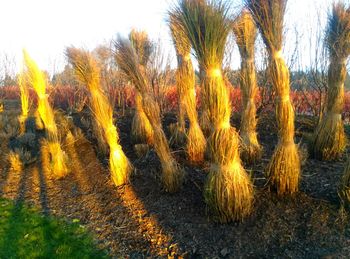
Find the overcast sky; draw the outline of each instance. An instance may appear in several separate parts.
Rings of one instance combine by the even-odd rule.
[[[62,69],[65,61],[63,54],[65,47],[72,45],[90,49],[113,38],[119,33],[127,35],[131,28],[145,29],[153,39],[161,39],[168,50],[172,48],[165,20],[166,12],[173,0],[0,0],[0,31],[1,35],[0,46],[0,58],[6,53],[10,58],[14,58],[18,65],[21,61],[22,49],[25,48],[38,63],[41,68],[50,71]],[[326,15],[333,0],[289,0],[286,21],[286,53],[290,53],[294,46],[295,38],[295,27],[298,31],[300,46],[306,52],[309,47],[310,36],[317,26],[317,20],[318,16],[323,24],[326,19]],[[231,0],[234,7],[241,5],[242,0]],[[309,58],[304,54],[302,60],[303,64],[307,64]],[[233,10],[239,10],[238,6]]]

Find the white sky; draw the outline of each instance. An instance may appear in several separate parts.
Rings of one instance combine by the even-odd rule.
[[[97,45],[113,38],[119,33],[127,35],[131,28],[145,29],[153,39],[160,38],[169,50],[171,47],[169,35],[165,21],[166,13],[172,0],[0,0],[0,30],[1,34],[0,45],[0,58],[5,52],[9,56],[14,58],[18,66],[21,62],[22,48],[26,48],[30,54],[38,63],[41,68],[51,72],[55,69],[61,69],[65,62],[63,54],[65,47],[71,45],[92,49]],[[296,26],[300,34],[301,48],[305,49],[309,48],[310,28],[316,28],[315,20],[317,16],[316,10],[321,10],[321,20],[325,21],[327,11],[333,1],[329,0],[289,0],[288,12],[286,18],[287,31],[286,38],[287,43],[286,49],[289,53],[295,41],[294,33],[292,28]],[[242,0],[231,0],[235,6],[242,4]],[[307,64],[307,59],[302,61]]]

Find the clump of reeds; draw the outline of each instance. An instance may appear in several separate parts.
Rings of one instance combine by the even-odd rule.
[[[46,86],[45,77],[36,64],[27,53],[28,52],[24,51],[24,62],[26,69],[25,73],[29,84],[33,87],[37,94],[38,98],[38,112],[43,123],[47,134],[48,149],[49,149],[51,160],[51,166],[52,170],[56,177],[60,178],[64,176],[68,173],[68,169],[66,163],[66,156],[60,145],[60,139],[59,139],[57,126],[55,122],[54,113],[50,105],[46,91]]]
[[[67,49],[66,54],[75,71],[76,78],[89,89],[90,95],[90,105],[97,125],[102,129],[104,137],[109,147],[109,162],[111,177],[115,185],[118,186],[125,184],[129,181],[129,177],[132,170],[132,167],[128,159],[125,155],[119,142],[119,138],[116,126],[114,125],[113,118],[113,109],[109,102],[107,97],[101,88],[100,79],[100,69],[97,62],[89,52],[72,47]]]
[[[241,117],[240,135],[242,140],[242,151],[241,155],[242,159],[248,163],[253,163],[261,158],[261,147],[257,139],[256,124],[257,126],[256,111],[255,98],[257,90],[257,83],[254,58],[255,50],[255,43],[257,35],[257,30],[251,15],[248,10],[243,10],[241,14],[235,19],[233,26],[233,30],[240,53],[241,57],[240,85],[242,93],[243,111]]]
[[[142,104],[142,96],[138,89],[136,89],[135,98],[135,112],[132,123],[131,136],[134,144],[144,144],[153,145],[154,140],[153,134],[153,130],[147,117],[143,109]],[[129,33],[129,38],[134,49],[138,57],[140,64],[140,69],[145,72],[148,62],[153,50],[153,45],[145,31],[138,31],[134,29]]]
[[[222,70],[222,65],[227,37],[231,29],[231,24],[228,18],[229,5],[222,1],[180,0],[174,11],[179,13],[181,21],[184,25],[187,37],[189,38],[202,71],[202,86],[205,93],[203,101],[210,124],[211,131],[207,144],[207,154],[211,164],[204,192],[206,202],[216,215],[221,222],[238,221],[242,220],[249,215],[252,209],[253,199],[253,186],[248,175],[244,169],[241,162],[239,152],[239,137],[234,127],[231,127],[230,122],[231,109],[229,95],[224,80]]]
[[[137,54],[130,41],[119,37],[115,43],[116,53],[115,57],[119,67],[134,85],[140,93],[142,97],[142,107],[153,129],[154,137],[154,147],[161,163],[162,169],[162,180],[165,190],[169,192],[175,192],[181,186],[183,177],[183,172],[172,155],[170,151],[169,145],[163,130],[161,122],[161,117],[159,105],[152,94],[152,89],[151,91],[149,80],[145,73],[140,66],[140,62]]]
[[[27,80],[24,72],[23,71],[19,74],[18,79],[18,83],[20,91],[21,109],[21,115],[19,116],[20,132],[22,134],[24,134],[26,129],[25,128],[25,124],[28,117],[29,109],[29,92],[27,82]]]
[[[328,23],[326,31],[325,44],[327,48],[330,61],[328,72],[328,87],[326,109],[315,131],[312,143],[310,144],[312,155],[316,158],[324,160],[332,160],[337,158],[344,152],[346,145],[346,138],[341,114],[344,107],[344,84],[347,74],[346,61],[350,54],[350,7],[346,7],[343,3],[338,3],[333,5],[333,9],[328,19]]]
[[[186,146],[186,151],[189,161],[193,163],[198,163],[203,162],[206,145],[206,140],[199,125],[196,107],[195,84],[195,75],[190,54],[191,48],[191,44],[186,34],[185,29],[177,12],[171,12],[169,15],[169,23],[173,40],[176,50],[178,63],[178,67],[176,73],[176,82],[178,91],[179,113],[177,126],[173,136],[178,144],[182,142],[183,134],[185,134],[185,113],[187,114],[190,123],[188,132],[185,136]]]
[[[268,70],[270,79],[277,96],[276,101],[276,116],[278,128],[278,135],[279,139],[278,143],[268,167],[267,172],[270,186],[274,188],[279,195],[296,192],[298,188],[301,168],[298,147],[294,141],[294,110],[289,96],[290,90],[290,77],[288,68],[282,55],[283,37],[283,23],[287,0],[246,0],[246,4],[250,11],[256,24],[260,31],[268,52],[269,58]]]

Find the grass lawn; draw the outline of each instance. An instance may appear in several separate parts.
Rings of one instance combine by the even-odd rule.
[[[37,209],[27,206],[21,203],[16,204],[12,201],[6,199],[0,198],[0,258],[107,258],[106,253],[97,248],[90,234],[78,222],[68,223],[63,220],[45,216],[39,213]]]

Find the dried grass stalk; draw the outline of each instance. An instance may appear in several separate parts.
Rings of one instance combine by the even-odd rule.
[[[179,13],[174,12],[170,14],[169,23],[173,40],[176,50],[178,63],[178,67],[176,73],[176,80],[179,99],[179,110],[177,130],[180,134],[176,134],[177,143],[181,141],[185,132],[185,122],[184,118],[186,112],[190,123],[186,141],[186,150],[188,158],[191,163],[203,163],[206,146],[206,140],[202,131],[199,125],[196,107],[195,84],[195,76],[191,58],[190,59],[191,44],[186,34],[184,26],[181,22],[179,15]]]
[[[154,140],[153,137],[153,130],[147,117],[143,109],[142,104],[142,96],[136,88],[135,101],[135,112],[132,123],[131,136],[134,144],[146,144],[153,145]],[[145,31],[138,31],[134,29],[129,33],[129,38],[135,50],[140,62],[140,69],[145,71],[150,57],[152,53],[153,49],[153,45]]]
[[[144,71],[140,67],[139,58],[131,44],[127,39],[119,38],[115,43],[116,53],[115,57],[118,65],[120,68],[135,86],[142,96],[142,105],[145,113],[153,129],[154,135],[154,146],[161,163],[162,169],[162,180],[165,190],[169,192],[175,192],[180,188],[183,178],[183,172],[171,154],[168,142],[162,128],[160,110],[159,106],[151,92],[150,85]]]
[[[277,191],[279,195],[295,193],[298,189],[300,174],[300,161],[298,148],[294,141],[294,110],[289,96],[290,90],[290,77],[288,68],[282,55],[283,33],[283,23],[286,4],[287,0],[246,0],[246,3],[261,34],[269,55],[269,65],[268,69],[271,81],[277,96],[276,105],[276,115],[278,127],[278,133],[279,141],[268,167],[267,172],[270,186]]]
[[[68,169],[66,163],[66,156],[62,149],[60,145],[60,141],[57,127],[54,116],[54,113],[50,105],[46,91],[46,85],[45,78],[43,74],[40,70],[35,62],[31,58],[26,51],[23,51],[24,58],[24,62],[26,69],[26,77],[36,92],[38,96],[38,112],[43,123],[47,134],[48,145],[48,149],[50,153],[51,161],[51,165],[52,171],[57,178],[62,178],[68,173]]]
[[[81,83],[86,85],[90,92],[90,103],[96,122],[103,131],[104,137],[109,146],[110,152],[110,157],[109,164],[111,173],[111,177],[115,185],[118,186],[128,183],[130,174],[132,170],[132,166],[125,155],[119,142],[119,135],[113,121],[113,109],[109,102],[107,97],[101,89],[100,80],[100,69],[96,61],[91,54],[86,51],[73,48],[68,48],[66,54],[74,69],[77,78]]]
[[[221,222],[238,221],[242,220],[249,215],[252,209],[253,199],[253,186],[248,176],[241,163],[239,152],[239,140],[237,132],[230,124],[231,107],[227,86],[226,88],[222,72],[222,65],[227,37],[229,33],[231,25],[228,18],[228,6],[222,1],[180,0],[174,11],[179,13],[179,16],[184,26],[187,37],[189,38],[202,71],[202,85],[204,92],[203,101],[210,124],[211,132],[207,144],[207,154],[211,164],[208,177],[205,186],[204,195],[207,203]]]
[[[257,90],[257,84],[254,59],[255,49],[255,42],[257,34],[257,30],[255,26],[254,21],[249,12],[244,9],[240,16],[237,17],[233,25],[233,30],[240,53],[241,57],[240,85],[242,93],[243,111],[241,118],[241,122],[240,135],[242,139],[242,151],[241,156],[244,161],[248,163],[253,163],[257,161],[261,158],[261,147],[257,139],[256,124],[257,126],[256,111],[255,98]]]
[[[315,131],[313,140],[310,147],[313,156],[318,159],[325,160],[333,160],[338,158],[344,153],[346,146],[346,136],[344,130],[343,122],[341,116],[344,106],[344,84],[347,74],[346,61],[350,54],[350,6],[346,7],[341,3],[333,5],[333,10],[328,19],[328,24],[326,32],[326,45],[330,59],[330,62],[328,72],[328,87],[326,111]]]

